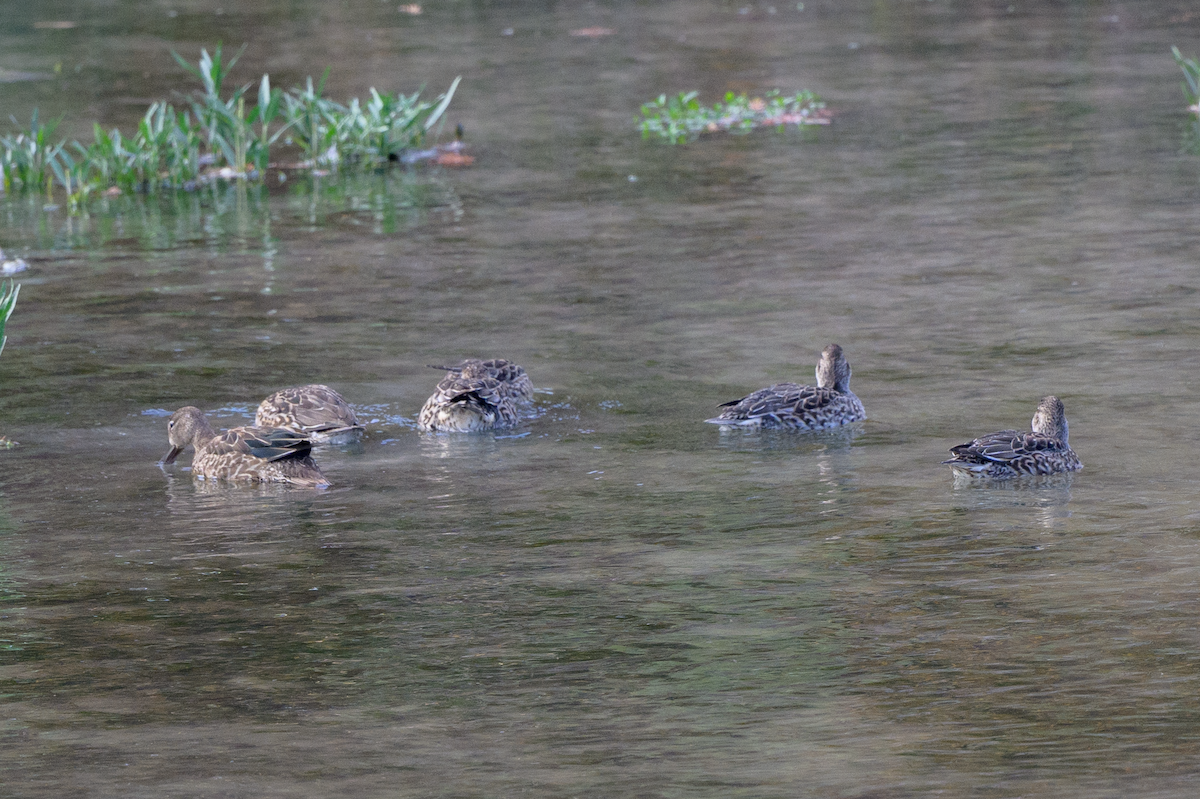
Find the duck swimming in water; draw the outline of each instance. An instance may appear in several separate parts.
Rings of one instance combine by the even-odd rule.
[[[303,434],[316,443],[347,443],[358,438],[365,429],[358,422],[354,410],[336,390],[320,384],[311,384],[281,390],[264,399],[257,409],[255,425],[261,427],[286,428]]]
[[[761,389],[743,398],[722,404],[723,411],[716,417],[704,420],[709,423],[730,427],[757,429],[821,430],[834,428],[866,419],[865,411],[860,400],[849,388],[851,369],[841,347],[831,343],[823,351],[816,368],[817,387],[784,383]]]
[[[1078,471],[1084,466],[1068,444],[1068,425],[1062,400],[1054,396],[1047,396],[1041,400],[1032,421],[1032,432],[1008,430],[991,433],[950,449],[954,457],[942,463],[950,465],[955,475],[974,478],[1007,479],[1022,476],[1050,475]]]
[[[533,385],[523,367],[503,359],[482,360],[468,359],[455,366],[431,366],[448,372],[421,409],[418,419],[420,429],[428,431],[465,432],[480,431],[514,426],[519,421],[519,406],[532,400]]]
[[[168,423],[168,436],[171,447],[161,461],[163,465],[171,464],[190,443],[195,451],[191,469],[193,477],[200,479],[271,483],[287,483],[303,487],[324,488],[330,484],[311,457],[311,441],[302,434],[282,428],[236,427],[220,434],[215,433],[201,410],[191,405],[175,411]]]

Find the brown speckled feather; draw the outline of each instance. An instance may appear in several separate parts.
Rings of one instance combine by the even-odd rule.
[[[817,430],[833,428],[865,419],[865,411],[860,400],[849,389],[851,370],[841,348],[834,343],[824,349],[816,370],[817,386],[783,383],[759,390],[747,396],[720,406],[726,409],[719,416],[705,421],[728,427],[767,429]]]
[[[782,383],[755,392],[739,400],[721,405],[729,409],[714,419],[705,420],[714,423],[735,426],[754,426],[764,428],[787,428],[816,430],[836,427],[865,418],[861,404],[856,397],[832,389],[800,385],[793,383]]]
[[[519,405],[532,401],[533,385],[522,367],[504,359],[468,359],[454,366],[433,368],[446,369],[447,373],[421,409],[418,419],[420,429],[430,431],[465,432],[487,430],[515,426],[519,420]]]
[[[419,414],[418,425],[422,430],[433,431],[466,432],[479,431],[513,426],[518,422],[517,403],[512,393],[498,380],[488,377],[464,377],[452,373],[440,381],[434,393],[425,403]]]
[[[170,464],[190,443],[195,449],[191,474],[198,479],[223,480],[250,482],[281,482],[307,487],[326,487],[330,484],[311,457],[311,440],[296,431],[278,428],[237,427],[220,434],[214,432],[200,409],[188,405],[175,412],[168,423],[168,436],[171,447],[161,463]]]
[[[453,375],[469,379],[491,378],[499,381],[516,401],[532,401],[533,386],[523,367],[504,359],[481,360],[477,359],[467,359],[454,366],[431,366],[431,368],[442,369]]]
[[[1081,470],[1083,465],[1068,443],[1068,427],[1063,404],[1057,397],[1049,396],[1041,400],[1032,422],[1032,432],[1008,430],[991,433],[950,449],[954,457],[942,463],[950,465],[956,475],[975,478],[1006,479],[1021,476],[1049,475]]]
[[[303,433],[316,442],[342,443],[353,440],[361,434],[363,426],[359,424],[352,408],[337,391],[319,383],[283,389],[264,399],[257,409],[255,426],[287,428]]]

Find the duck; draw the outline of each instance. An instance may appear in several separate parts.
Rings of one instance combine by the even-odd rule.
[[[803,431],[832,429],[863,420],[867,417],[862,402],[849,388],[851,368],[840,345],[830,343],[822,352],[816,368],[816,387],[788,382],[777,384],[754,392],[740,399],[724,403],[718,407],[726,408],[718,416],[704,421],[727,428],[736,427],[753,430],[764,429],[781,429]]]
[[[468,359],[454,366],[430,366],[448,372],[421,409],[418,418],[418,427],[423,431],[470,432],[512,427],[518,423],[520,405],[532,401],[533,387],[529,377],[521,366],[504,359]]]
[[[192,464],[192,476],[198,479],[259,483],[285,483],[308,488],[327,488],[330,484],[311,456],[312,441],[302,434],[285,428],[248,426],[232,428],[223,433],[215,433],[201,410],[193,405],[176,410],[168,422],[169,450],[160,462],[163,466],[170,464],[191,444],[195,452]]]
[[[1067,422],[1064,403],[1057,396],[1048,396],[1041,399],[1031,422],[1032,432],[1007,430],[991,433],[951,448],[952,458],[943,462],[952,468],[954,475],[976,479],[1010,479],[1015,477],[1052,475],[1080,471],[1084,466],[1069,444]]]
[[[282,389],[270,395],[259,404],[256,414],[255,426],[260,427],[289,429],[303,434],[315,443],[346,443],[356,440],[365,429],[358,421],[354,411],[339,392],[323,384],[311,384]]]
[[[490,377],[497,380],[519,401],[532,401],[534,391],[532,383],[523,367],[505,359],[496,358],[487,360],[475,359],[467,359],[454,366],[440,366],[430,365],[430,368],[439,369],[461,377],[474,378]]]

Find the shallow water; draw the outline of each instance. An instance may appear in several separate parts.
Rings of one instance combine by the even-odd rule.
[[[1170,45],[1194,53],[1200,18],[1186,3],[1035,5],[921,3],[668,4],[427,5],[414,17],[385,2],[335,4],[83,4],[7,14],[0,24],[0,97],[7,114],[67,114],[62,132],[85,137],[90,119],[128,126],[144,105],[186,83],[166,52],[247,40],[239,81],[262,73],[287,86],[331,64],[332,96],[463,82],[449,116],[464,125],[476,165],[456,172],[421,168],[351,192],[294,188],[114,207],[81,220],[19,202],[0,217],[0,245],[30,262],[0,365],[0,432],[22,444],[0,456],[0,782],[9,796],[944,796],[1169,797],[1194,794],[1200,710],[1200,519],[1189,456],[1196,405],[1199,158],[1179,154],[1185,115]],[[335,487],[323,492],[204,485],[154,463],[167,449],[163,411],[197,403],[221,426],[241,424],[270,390],[312,380],[336,385],[371,421],[363,444],[317,453]],[[631,125],[640,103],[663,92],[778,89],[819,91],[835,113],[832,127],[708,139],[681,149],[640,141]],[[843,345],[870,420],[842,436],[742,436],[702,424],[717,404],[778,380],[808,381],[822,346]],[[528,425],[505,436],[420,436],[411,422],[439,376],[424,364],[500,355],[524,364],[541,390]],[[1038,485],[956,487],[942,461],[948,447],[990,430],[1023,426],[1046,393],[1064,398],[1083,473]],[[77,28],[34,28],[71,11]],[[568,32],[598,25],[616,33],[592,40]]]

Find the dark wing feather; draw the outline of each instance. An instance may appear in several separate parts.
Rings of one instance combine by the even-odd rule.
[[[517,386],[528,380],[525,370],[519,365],[505,359],[497,358],[488,360],[468,359],[456,365],[448,366],[427,365],[431,368],[446,370],[450,376],[458,376],[475,379],[491,378],[501,382]]]
[[[1006,430],[988,434],[965,444],[952,447],[949,451],[959,460],[980,463],[990,462],[1007,463],[1019,457],[1037,452],[1062,452],[1066,449],[1057,439],[1032,433],[1010,430]]]
[[[798,385],[793,383],[784,383],[762,389],[735,401],[723,403],[720,407],[731,408],[722,415],[734,418],[750,418],[769,415],[792,410],[809,411],[824,407],[841,394],[832,389]]]
[[[216,437],[207,449],[216,454],[246,454],[268,461],[275,461],[308,457],[311,452],[312,442],[303,435],[293,431],[281,428],[240,427],[229,430]]]
[[[451,373],[438,384],[437,390],[443,402],[448,404],[469,402],[473,400],[484,406],[497,406],[501,401],[501,382],[491,377],[475,378],[465,378]]]

